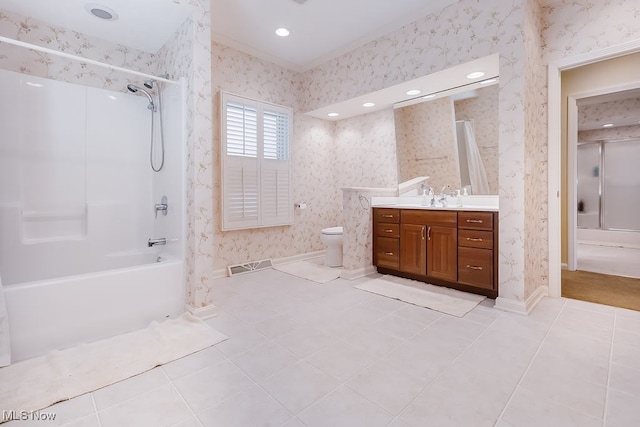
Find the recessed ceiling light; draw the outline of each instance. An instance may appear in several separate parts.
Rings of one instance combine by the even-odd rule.
[[[45,85],[38,83],[28,82],[24,82],[29,86],[39,88],[45,87],[43,86]]]
[[[107,97],[113,100],[117,100],[117,97],[112,95],[110,95]]]
[[[479,71],[475,72],[473,72],[467,75],[466,77],[469,79],[474,79],[482,77],[486,73]]]
[[[362,104],[363,107],[371,107],[375,106],[375,103],[369,102],[367,102]]]
[[[333,113],[328,113],[328,116],[331,117],[335,117],[339,116],[339,113],[331,112]]]
[[[602,126],[606,128],[610,127],[612,127],[615,125],[612,123],[607,123],[609,124],[605,124]]]
[[[276,29],[275,33],[279,36],[284,37],[288,36],[290,33],[291,32],[287,29],[283,27]]]
[[[493,78],[489,79],[479,82],[481,85],[490,84],[496,82],[497,80],[496,78]]]
[[[428,94],[430,95],[426,95],[421,98],[425,99],[429,99],[437,97],[436,96],[436,94]]]
[[[420,94],[421,92],[420,90],[414,89],[412,90],[410,90],[406,92],[406,94],[411,96]]]
[[[92,3],[86,3],[85,6],[85,10],[94,16],[103,20],[113,21],[118,19],[118,14],[112,9],[106,6],[100,4]]]

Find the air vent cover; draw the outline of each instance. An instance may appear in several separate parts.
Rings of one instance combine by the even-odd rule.
[[[229,277],[232,276],[264,269],[269,268],[273,266],[271,259],[266,259],[264,260],[249,262],[241,264],[231,265],[227,267]]]

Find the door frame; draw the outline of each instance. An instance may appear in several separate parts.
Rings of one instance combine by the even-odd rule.
[[[549,296],[556,297],[561,297],[561,174],[562,170],[561,157],[561,72],[566,70],[632,53],[640,52],[640,39],[563,59],[549,63],[548,68],[548,234],[549,286]]]

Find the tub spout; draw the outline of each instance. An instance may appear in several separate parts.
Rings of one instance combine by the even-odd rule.
[[[148,247],[151,247],[157,245],[166,245],[166,238],[159,238],[157,239],[148,239]]]

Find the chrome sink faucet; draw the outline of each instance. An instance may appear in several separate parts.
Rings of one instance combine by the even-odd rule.
[[[445,192],[446,189],[450,187],[449,184],[446,184],[446,185],[442,187],[441,193],[438,200],[441,203],[442,207],[447,207],[447,195]]]

